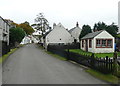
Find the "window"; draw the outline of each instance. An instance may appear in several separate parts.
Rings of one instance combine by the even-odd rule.
[[[93,40],[89,39],[89,48],[92,48],[92,41]]]
[[[112,44],[112,39],[96,39],[96,48],[112,48],[113,47]]]
[[[106,41],[108,40],[102,39],[102,47],[106,47]]]
[[[84,40],[82,40],[82,48],[84,48]]]
[[[112,40],[108,40],[107,42],[107,46],[110,47],[112,47]]]
[[[101,45],[101,40],[97,39],[96,42],[96,47],[100,47]]]

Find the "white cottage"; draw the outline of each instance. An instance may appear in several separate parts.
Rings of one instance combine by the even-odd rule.
[[[74,42],[80,42],[79,39],[79,38],[81,31],[81,27],[80,29],[79,25],[77,21],[76,27],[73,28],[69,30],[69,32],[73,37],[74,38]]]
[[[54,43],[53,44],[57,43],[61,43],[65,44],[74,42],[74,40],[72,36],[68,31],[68,29],[67,31],[61,23],[57,24],[59,25],[54,26],[54,29],[53,29],[47,33],[46,34],[44,37],[45,41],[44,39],[45,47],[46,48],[48,47],[46,46],[50,43]]]
[[[29,36],[25,36],[20,44],[27,44],[32,43],[31,37]]]
[[[99,53],[107,53],[114,52],[114,37],[107,32],[108,31],[102,30],[100,31],[99,31],[87,34],[87,35],[82,38],[81,39],[81,49],[88,52]]]

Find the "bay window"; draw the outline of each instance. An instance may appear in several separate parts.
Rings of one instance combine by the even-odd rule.
[[[112,47],[113,42],[112,44],[113,40],[111,39],[96,39],[96,48],[112,48],[113,46]]]

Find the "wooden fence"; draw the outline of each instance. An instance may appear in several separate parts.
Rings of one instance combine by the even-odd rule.
[[[69,52],[69,49],[73,49],[69,47],[69,45],[67,45],[68,47],[67,48],[58,46],[59,45],[48,45],[48,49],[47,47],[48,51],[49,51],[53,53],[57,54],[68,59],[69,60],[71,60],[83,65],[87,66],[91,68],[99,71],[106,74],[111,73],[115,72],[114,71],[114,64],[113,66],[114,62],[114,59],[112,58],[108,58],[108,56],[107,56],[104,58],[98,58],[94,56],[94,54],[91,55],[93,56],[84,55],[76,54],[78,53]]]

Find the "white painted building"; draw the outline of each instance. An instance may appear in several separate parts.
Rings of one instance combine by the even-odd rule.
[[[81,39],[81,49],[88,52],[99,53],[107,53],[114,52],[114,41],[115,41],[114,37],[107,32],[108,31],[102,30],[100,31],[99,31],[91,33],[88,34]]]
[[[27,44],[32,43],[31,37],[29,36],[25,36],[20,44]]]
[[[64,29],[64,27],[60,22],[58,25],[54,26],[54,29],[53,29],[44,35],[46,36],[43,37],[44,41],[43,39],[45,48],[47,48],[47,45],[50,43],[54,43],[52,44],[57,43],[61,43],[65,44],[74,42],[74,40],[72,36],[68,31],[68,29],[67,31],[65,27]]]
[[[74,38],[74,42],[80,42],[79,39],[79,38],[81,31],[81,27],[80,29],[79,25],[77,21],[76,27],[73,28],[69,30],[69,32],[73,37]]]
[[[0,15],[0,41],[7,42],[7,45],[9,45],[9,32],[10,26]]]
[[[38,43],[39,41],[38,37],[33,35],[29,36],[31,37],[31,41],[34,43]]]

